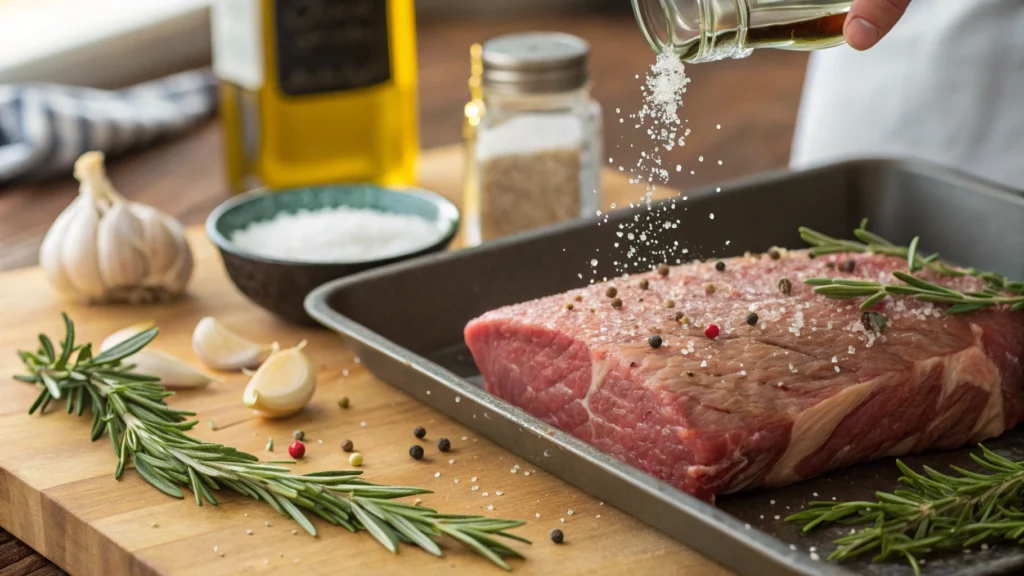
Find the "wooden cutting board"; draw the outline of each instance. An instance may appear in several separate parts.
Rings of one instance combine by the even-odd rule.
[[[171,405],[196,411],[203,423],[193,432],[200,438],[228,444],[267,459],[284,458],[293,429],[305,430],[307,454],[294,468],[301,472],[349,467],[339,444],[349,438],[364,456],[365,478],[375,482],[417,486],[433,490],[422,502],[445,512],[481,514],[529,521],[516,532],[535,542],[518,546],[528,560],[511,562],[516,572],[530,574],[620,573],[706,575],[727,574],[721,567],[532,465],[510,473],[520,459],[417,402],[367,373],[332,331],[289,327],[246,300],[227,279],[218,256],[199,228],[188,231],[197,266],[188,298],[171,306],[85,307],[61,301],[46,283],[40,269],[25,269],[0,274],[0,424],[0,525],[73,575],[168,574],[220,575],[255,573],[350,574],[443,574],[455,568],[471,574],[501,571],[452,542],[444,542],[445,557],[439,560],[407,545],[394,558],[366,533],[354,534],[314,519],[320,537],[312,538],[264,504],[222,492],[220,506],[198,508],[192,499],[176,500],[157,492],[130,469],[119,482],[113,478],[115,459],[109,441],[88,442],[89,420],[68,415],[53,407],[43,416],[25,414],[37,390],[6,376],[21,372],[15,349],[34,348],[38,332],[61,338],[60,311],[67,311],[77,325],[80,340],[97,342],[116,329],[141,321],[155,321],[162,331],[153,346],[198,365],[189,345],[192,329],[201,317],[211,315],[256,340],[291,345],[308,339],[307,351],[319,369],[319,387],[309,407],[299,415],[279,422],[254,419],[240,401],[246,376],[216,372],[218,382],[203,390],[183,392],[167,400]],[[447,149],[424,155],[422,185],[458,199],[459,151]],[[643,193],[615,172],[606,173],[607,203],[635,201]],[[416,462],[407,455],[416,425],[427,428],[427,458]],[[452,451],[442,457],[432,445],[442,435],[452,440]],[[563,530],[567,542],[555,546],[547,536],[554,527]],[[337,399],[348,396],[352,407],[340,410]],[[273,454],[264,450],[269,437],[276,441]]]

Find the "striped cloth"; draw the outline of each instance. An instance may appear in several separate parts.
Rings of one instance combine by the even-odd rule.
[[[215,110],[217,101],[217,82],[208,69],[185,72],[120,90],[112,91],[48,84],[24,84],[0,85],[0,184],[71,173],[75,160],[85,151],[96,150],[112,155],[148,144],[160,138],[175,134],[195,125]]]

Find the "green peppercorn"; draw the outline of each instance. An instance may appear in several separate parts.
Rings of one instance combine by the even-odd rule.
[[[449,439],[442,437],[437,440],[437,447],[439,451],[443,452],[447,452],[450,450],[451,446]]]
[[[768,252],[768,256],[773,260],[779,260],[781,256],[781,254],[778,249],[774,248],[770,248]]]
[[[357,452],[353,452],[349,457],[349,461],[350,465],[359,467],[363,462],[363,456]]]
[[[641,279],[639,283],[639,288],[643,290],[647,290],[649,287],[649,281],[646,279]]]
[[[572,311],[574,308],[574,304],[570,302],[570,303],[565,304],[565,309],[569,311]]]
[[[616,288],[614,286],[610,286],[605,290],[605,295],[610,298],[614,298],[618,293]]]
[[[705,285],[704,290],[705,288],[705,293],[708,295],[714,294],[716,290],[716,288],[714,284],[710,283]]]
[[[720,272],[722,272],[726,269],[726,265],[724,261],[717,261],[715,265],[715,269]]]
[[[295,430],[292,434],[293,439],[296,440],[300,441],[304,440],[305,436],[304,431],[300,430]]]
[[[670,309],[675,307],[675,301],[671,299],[667,299],[664,304],[665,308],[669,308]]]
[[[426,436],[426,431],[424,427],[420,426],[419,426],[414,429],[414,436],[418,439],[422,439]]]
[[[420,460],[424,457],[424,452],[423,448],[419,445],[414,445],[409,448],[409,455],[415,460]]]

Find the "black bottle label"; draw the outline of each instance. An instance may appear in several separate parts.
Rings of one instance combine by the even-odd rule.
[[[304,95],[347,90],[373,85],[388,81],[391,76],[388,41],[387,0],[275,0],[276,51],[278,83],[283,93],[289,95]]]

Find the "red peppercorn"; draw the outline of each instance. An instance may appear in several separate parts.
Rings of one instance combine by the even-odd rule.
[[[720,334],[720,330],[718,326],[714,324],[709,324],[704,331],[705,336],[710,339],[714,339]]]
[[[297,440],[289,445],[288,450],[289,455],[294,459],[300,459],[304,456],[305,450],[304,444],[300,441]]]

